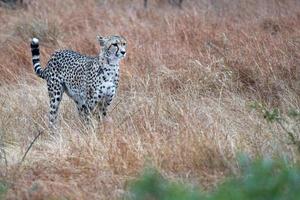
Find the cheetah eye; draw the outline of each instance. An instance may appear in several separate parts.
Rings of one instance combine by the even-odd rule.
[[[117,46],[117,43],[114,43],[111,45],[116,46]]]

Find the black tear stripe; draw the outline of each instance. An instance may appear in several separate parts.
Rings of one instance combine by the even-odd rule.
[[[118,44],[117,46],[116,57],[118,54],[119,48]]]
[[[117,54],[119,50],[119,46],[116,44],[117,45],[111,44],[108,49],[109,49],[113,46],[117,47],[117,50],[115,54],[117,57]]]

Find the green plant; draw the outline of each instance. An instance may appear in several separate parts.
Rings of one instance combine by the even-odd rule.
[[[130,187],[130,195],[129,199],[132,200],[154,199],[161,200],[195,200],[201,198],[201,194],[197,190],[187,187],[182,184],[171,182],[162,177],[159,172],[152,168],[147,168],[139,179],[132,183]]]
[[[214,193],[210,194],[208,199],[213,200],[222,200],[237,199],[248,200],[252,199],[259,200],[291,200],[300,198],[300,171],[298,167],[291,167],[282,161],[278,161],[270,159],[264,159],[262,160],[257,160],[253,162],[247,161],[241,162],[241,176],[230,179],[226,181],[221,185],[219,187]]]
[[[296,109],[290,109],[289,112],[285,113],[279,112],[281,111],[277,108],[269,109],[264,105],[260,103],[256,102],[255,102],[250,105],[253,109],[254,109],[261,113],[266,120],[270,123],[274,123],[278,124],[283,131],[285,133],[286,133],[289,138],[291,142],[291,144],[296,146],[299,153],[300,153],[300,141],[299,137],[300,129],[300,111]]]
[[[130,192],[129,199],[133,200],[137,199],[141,200],[145,199],[146,200],[192,200],[240,200],[295,200],[300,198],[300,169],[297,167],[292,167],[284,162],[270,159],[266,159],[251,161],[248,159],[241,159],[240,165],[241,167],[241,172],[240,176],[230,178],[218,186],[215,191],[209,192],[202,192],[179,183],[171,182],[162,177],[156,170],[149,168],[146,169],[140,178],[139,178],[130,185]]]
[[[5,195],[6,192],[8,188],[6,183],[0,180],[0,199],[4,199]]]
[[[23,0],[0,0],[0,6],[2,6],[2,5],[9,8],[16,8],[17,5],[22,5],[24,4]]]

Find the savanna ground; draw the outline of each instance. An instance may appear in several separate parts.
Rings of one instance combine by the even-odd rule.
[[[291,145],[287,136],[279,126],[268,124],[261,115],[249,106],[254,102],[262,103],[268,108],[279,108],[282,113],[300,108],[300,0],[256,0],[252,1],[238,0],[183,0],[182,9],[169,5],[166,1],[149,1],[148,9],[144,9],[142,0],[107,1],[95,0],[54,0],[30,0],[28,4],[14,9],[0,7],[0,148],[0,180],[9,186],[6,195],[6,199],[119,199],[124,197],[128,183],[137,177],[145,165],[155,166],[166,178],[182,181],[208,190],[212,189],[227,176],[238,173],[239,167],[236,157],[241,151],[252,157],[271,157],[282,158],[292,164],[299,161],[297,149]],[[121,62],[121,78],[118,93],[109,111],[113,124],[99,124],[98,128],[90,129],[81,124],[74,104],[65,94],[60,109],[60,125],[59,134],[50,135],[48,128],[48,98],[46,84],[33,73],[29,44],[30,38],[34,36],[40,39],[41,60],[44,67],[50,55],[57,49],[62,48],[72,49],[85,54],[95,55],[100,51],[96,39],[97,34],[105,35],[118,34],[125,36],[128,41],[128,50],[126,59]],[[43,133],[34,144],[24,161],[20,164],[21,159],[30,143],[38,133]]]

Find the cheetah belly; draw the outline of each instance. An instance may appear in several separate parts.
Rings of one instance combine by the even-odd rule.
[[[66,92],[68,96],[74,100],[77,104],[81,105],[85,105],[86,103],[86,94],[84,88],[80,87],[77,87],[73,85],[66,84]]]

